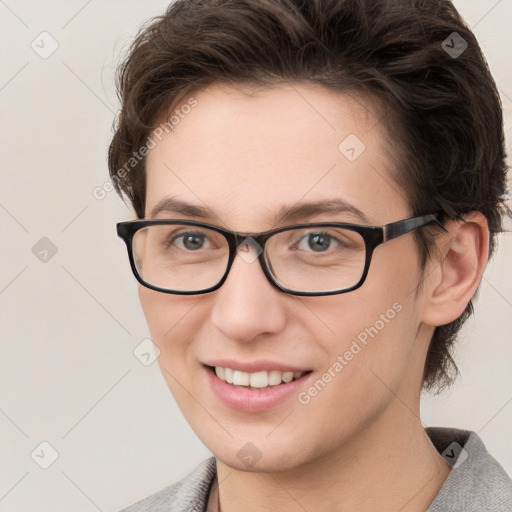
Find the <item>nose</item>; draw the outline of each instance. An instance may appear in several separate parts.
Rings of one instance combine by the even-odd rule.
[[[249,245],[240,245],[227,278],[221,287],[215,291],[214,305],[211,314],[211,321],[228,339],[239,341],[251,341],[260,334],[267,334],[276,333],[284,329],[286,318],[283,301],[286,295],[277,289],[268,281],[258,260],[256,247]]]

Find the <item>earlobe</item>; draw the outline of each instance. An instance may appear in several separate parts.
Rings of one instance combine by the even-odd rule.
[[[439,254],[435,262],[436,268],[436,280],[430,280],[422,320],[426,325],[437,326],[447,324],[458,318],[463,312],[479,286],[488,259],[489,245],[489,233],[487,221],[484,215],[479,212],[472,212],[464,216],[464,222],[450,221],[445,224],[449,232],[441,238],[439,244]]]

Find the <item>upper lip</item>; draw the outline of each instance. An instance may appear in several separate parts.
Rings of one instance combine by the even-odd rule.
[[[249,373],[253,373],[261,371],[269,371],[276,370],[284,372],[288,371],[297,372],[306,372],[312,370],[309,368],[305,368],[291,365],[269,360],[262,360],[246,362],[226,359],[221,359],[217,360],[211,360],[204,363],[207,366],[228,368]]]

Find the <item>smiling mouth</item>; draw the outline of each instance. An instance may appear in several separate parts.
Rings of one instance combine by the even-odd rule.
[[[235,387],[238,387],[257,390],[267,389],[271,387],[283,385],[299,379],[306,375],[310,374],[313,370],[295,372],[289,371],[282,372],[278,370],[262,371],[250,373],[229,368],[208,366],[206,367],[217,376],[221,380]]]

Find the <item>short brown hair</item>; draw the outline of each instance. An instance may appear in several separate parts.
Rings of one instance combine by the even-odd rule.
[[[506,189],[506,158],[501,104],[497,89],[475,36],[448,0],[178,0],[170,5],[164,14],[149,21],[139,32],[116,75],[121,108],[108,157],[109,171],[116,191],[129,199],[139,219],[144,217],[146,193],[145,158],[133,159],[133,155],[144,145],[158,118],[181,98],[213,83],[267,85],[290,81],[315,83],[345,93],[362,92],[379,101],[389,114],[385,122],[396,161],[395,179],[405,192],[413,215],[442,211],[450,218],[462,219],[464,214],[474,210],[482,212],[487,219],[490,231],[490,253],[494,252],[496,233],[502,231],[502,216],[509,211],[504,202]],[[436,328],[428,351],[423,377],[423,389],[441,389],[452,384],[458,371],[450,352],[458,331],[473,311],[471,300],[461,317],[450,323]],[[433,237],[429,230],[419,230],[415,235],[423,267],[431,253]],[[134,163],[131,172],[119,172],[132,157]],[[449,48],[458,48],[459,56]]]

